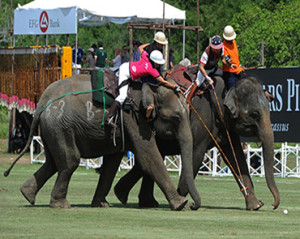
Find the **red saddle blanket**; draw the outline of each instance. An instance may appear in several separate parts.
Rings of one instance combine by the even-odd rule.
[[[189,87],[196,78],[197,76],[199,66],[197,65],[193,65],[186,67],[182,65],[175,65],[172,72],[168,72],[167,74],[167,78],[170,78],[174,80],[177,84],[186,89],[190,88]]]

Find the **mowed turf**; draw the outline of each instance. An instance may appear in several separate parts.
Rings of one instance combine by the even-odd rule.
[[[160,204],[158,209],[138,209],[138,191],[141,183],[135,186],[129,197],[128,205],[122,205],[117,199],[112,190],[106,199],[111,203],[111,208],[91,208],[90,206],[99,176],[91,169],[78,168],[72,177],[67,198],[72,206],[72,209],[49,209],[50,194],[55,181],[56,175],[47,182],[37,196],[35,206],[30,206],[20,192],[19,188],[41,165],[16,165],[8,178],[2,176],[4,171],[8,168],[10,164],[2,164],[0,159],[0,238],[152,238],[268,238],[300,238],[300,179],[294,178],[275,178],[281,194],[281,203],[280,208],[274,211],[272,207],[273,198],[266,185],[265,178],[255,177],[253,179],[257,198],[266,204],[258,211],[246,211],[244,199],[232,177],[215,177],[198,175],[196,179],[196,185],[201,195],[202,201],[202,207],[197,211],[188,210],[177,212],[171,211],[165,197],[156,185],[155,190],[155,195]],[[178,181],[178,174],[170,174],[176,185]],[[123,171],[118,173],[113,186],[125,172]],[[288,210],[288,214],[283,213],[284,208]],[[189,202],[193,201],[188,196]]]

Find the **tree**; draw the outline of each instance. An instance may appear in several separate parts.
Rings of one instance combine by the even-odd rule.
[[[249,66],[258,65],[260,62],[260,49],[261,39],[264,39],[265,51],[265,66],[268,67],[293,66],[300,66],[299,61],[300,46],[299,39],[300,17],[300,5],[299,1],[288,1],[287,3],[281,2],[276,5],[272,10],[259,8],[261,6],[251,3],[243,6],[240,13],[236,14],[233,19],[232,24],[237,32],[238,36],[238,41],[240,52],[240,56],[241,62]]]

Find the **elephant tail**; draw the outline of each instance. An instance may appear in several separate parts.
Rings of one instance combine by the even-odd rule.
[[[38,107],[36,110],[30,130],[29,136],[26,144],[24,148],[18,156],[14,161],[10,167],[9,169],[4,172],[4,176],[7,177],[10,173],[10,172],[14,166],[18,161],[27,151],[30,146],[32,140],[35,132],[39,124],[40,120],[40,116],[44,109],[42,107]]]

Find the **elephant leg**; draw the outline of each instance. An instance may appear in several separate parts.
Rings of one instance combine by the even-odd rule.
[[[107,202],[106,197],[108,194],[110,190],[115,176],[123,156],[123,152],[115,154],[104,156],[103,159],[103,163],[101,171],[101,175],[100,175],[96,191],[93,198],[91,206],[94,207],[109,207],[109,203]]]
[[[140,190],[139,197],[139,207],[144,208],[154,208],[159,207],[159,204],[154,197],[154,182],[152,178],[148,175],[144,175],[142,183]]]
[[[35,199],[38,192],[43,186],[50,177],[57,172],[57,170],[50,153],[46,146],[45,147],[45,151],[46,161],[38,171],[33,175],[21,186],[20,190],[23,195],[31,205],[35,205]]]
[[[57,144],[52,144],[51,150],[58,172],[57,178],[55,184],[51,193],[50,207],[55,208],[69,208],[71,207],[69,203],[66,198],[67,193],[69,184],[71,177],[74,172],[78,167],[80,162],[80,155],[79,151],[76,146],[73,139],[68,137],[63,141],[57,140]]]
[[[175,188],[174,184],[171,179],[164,164],[160,153],[157,147],[154,135],[149,125],[143,118],[143,116],[139,117],[140,121],[138,127],[132,127],[136,124],[130,116],[124,114],[124,125],[127,131],[129,138],[129,140],[132,146],[132,151],[136,156],[137,161],[144,172],[152,177],[164,194],[169,203],[172,210],[181,210],[185,206],[187,202],[186,198],[179,195]]]
[[[128,200],[128,197],[129,193],[134,186],[144,174],[138,164],[135,164],[131,170],[119,180],[117,184],[115,185],[114,190],[115,194],[122,204],[126,205]]]
[[[199,144],[196,147],[194,144],[193,151],[193,175],[195,179],[197,175],[200,167],[202,164],[204,157],[206,150],[207,152],[207,147],[206,145],[202,146],[203,145]],[[177,190],[178,191],[180,195],[185,196],[188,194],[188,187],[184,179],[181,174]]]
[[[231,139],[233,143],[233,147],[234,147],[238,164],[240,171],[238,169],[230,146],[226,147],[224,147],[223,151],[227,157],[230,163],[234,169],[237,175],[240,177],[240,173],[242,175],[241,181],[247,189],[247,195],[245,196],[243,188],[236,177],[236,175],[234,175],[235,178],[242,193],[245,198],[246,208],[248,210],[257,210],[263,206],[265,204],[256,198],[254,191],[253,183],[251,178],[245,158],[244,152],[243,152],[240,141],[238,137],[232,136]],[[226,160],[224,158],[224,162],[229,166]]]

